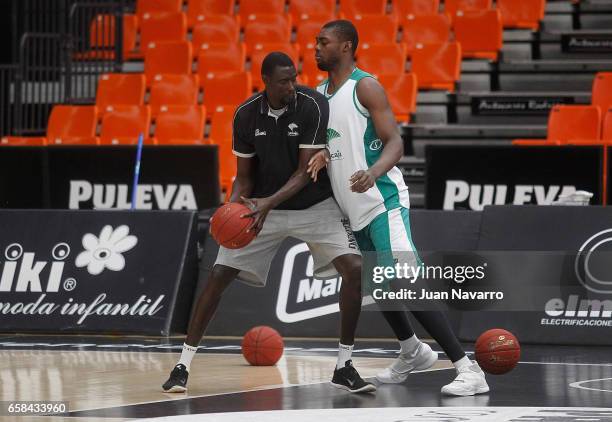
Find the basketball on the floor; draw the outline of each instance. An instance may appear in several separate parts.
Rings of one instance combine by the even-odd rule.
[[[270,327],[266,326],[258,326],[249,330],[245,335],[242,342],[242,353],[246,360],[253,366],[271,366],[276,364],[283,354],[284,346],[283,339],[277,331]]]
[[[504,374],[512,370],[517,364],[520,358],[521,351],[519,342],[513,334],[506,330],[497,328],[488,330],[479,336],[475,345],[475,358],[480,366],[485,372],[496,375]]]
[[[247,206],[239,203],[228,203],[219,208],[213,215],[210,220],[210,231],[213,238],[218,244],[229,249],[238,249],[248,245],[256,235],[255,231],[247,232],[248,227],[252,224],[254,217],[243,218],[242,215],[252,212]]]

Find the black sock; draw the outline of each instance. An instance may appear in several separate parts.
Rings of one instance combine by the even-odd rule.
[[[381,311],[385,319],[392,329],[395,335],[399,341],[405,340],[413,336],[414,332],[412,328],[405,312],[401,311]]]

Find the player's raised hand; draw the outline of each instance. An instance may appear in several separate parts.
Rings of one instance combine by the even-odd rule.
[[[358,193],[363,193],[370,189],[370,188],[374,186],[376,180],[369,170],[359,170],[350,177],[352,178],[349,179],[351,191]]]
[[[318,173],[321,169],[325,167],[329,162],[329,153],[326,148],[318,152],[310,159],[308,163],[307,172],[315,182],[317,181]]]

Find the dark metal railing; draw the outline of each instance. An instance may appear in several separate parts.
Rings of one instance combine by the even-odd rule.
[[[66,41],[65,37],[60,34],[45,34],[25,33],[21,40],[18,71],[14,82],[15,92],[14,104],[15,108],[15,121],[14,134],[19,135],[37,135],[45,131],[49,114],[54,104],[64,103],[70,88],[70,79],[68,78],[67,51],[64,45]]]
[[[18,69],[18,65],[0,65],[0,137],[10,135],[10,128],[14,127],[15,110],[14,103],[14,80]]]
[[[98,79],[101,74],[120,70],[122,64],[123,14],[131,0],[12,0],[14,45],[13,66],[0,67],[0,135],[32,135],[44,133],[47,125],[48,116],[53,105],[59,103],[94,103]]]

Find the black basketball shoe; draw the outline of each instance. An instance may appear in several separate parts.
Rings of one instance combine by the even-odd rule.
[[[352,393],[359,393],[372,392],[376,391],[376,386],[363,380],[355,368],[353,367],[352,360],[347,360],[343,368],[335,370],[333,376],[331,383],[334,387],[346,390]]]
[[[164,392],[171,393],[179,393],[186,392],[187,388],[186,386],[188,378],[188,373],[185,365],[181,364],[177,364],[173,369],[170,374],[169,379],[164,383],[162,387]]]

